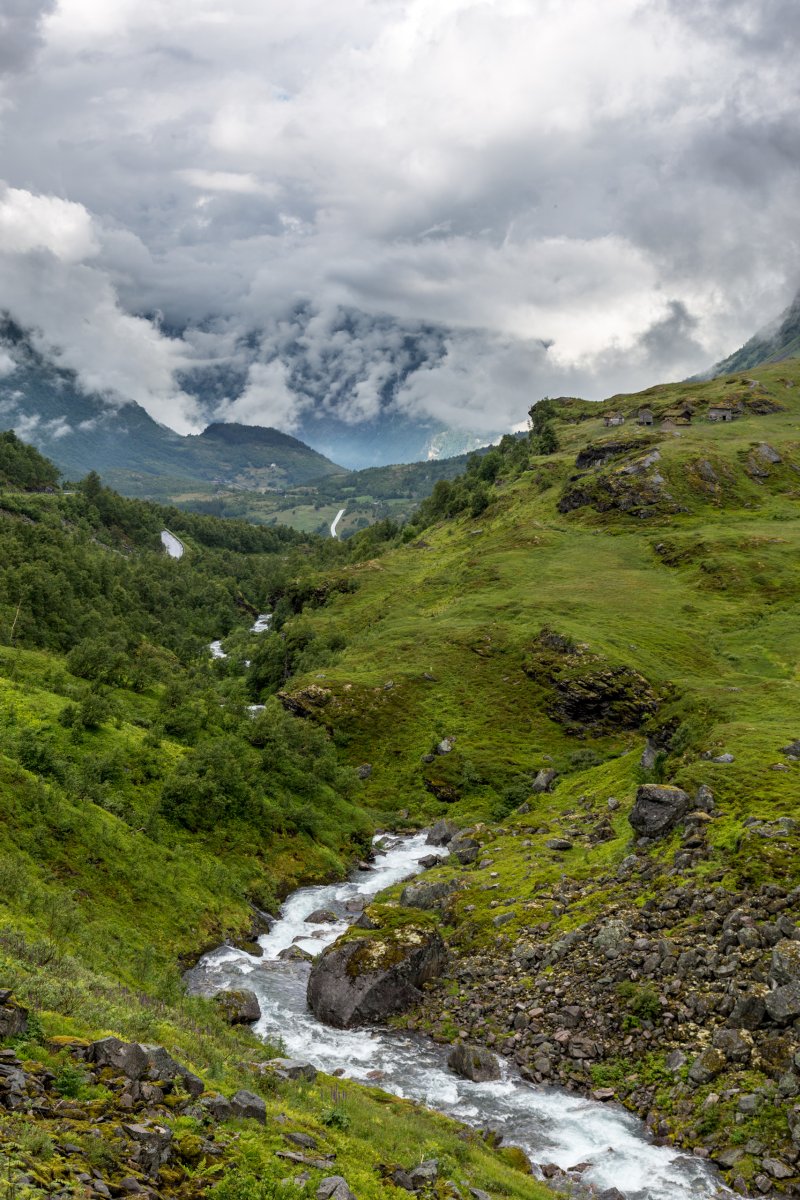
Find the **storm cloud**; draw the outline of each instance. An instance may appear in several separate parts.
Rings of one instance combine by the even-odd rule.
[[[798,11],[791,0],[498,0],[301,0],[291,5],[243,0],[0,0],[0,303],[109,402],[135,398],[158,419],[181,430],[198,429],[211,415],[297,430],[305,413],[328,408],[351,424],[372,419],[380,405],[486,434],[516,425],[540,395],[571,393],[593,398],[693,373],[730,351],[790,301],[798,287]],[[191,380],[215,370],[221,386],[194,396]]]

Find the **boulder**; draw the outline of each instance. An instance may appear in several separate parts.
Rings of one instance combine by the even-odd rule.
[[[157,1180],[160,1167],[169,1161],[172,1155],[172,1143],[173,1135],[171,1130],[161,1125],[140,1123],[123,1125],[122,1130],[133,1143],[131,1158],[148,1177]]]
[[[214,996],[214,1000],[220,1009],[224,1018],[229,1025],[252,1024],[259,1020],[262,1014],[257,996],[252,990],[246,989],[221,991]]]
[[[750,1058],[753,1047],[752,1037],[748,1034],[743,1036],[737,1029],[718,1028],[715,1032],[712,1039],[712,1045],[724,1055],[727,1061],[734,1063],[746,1063]]]
[[[773,949],[770,970],[770,978],[776,985],[785,985],[800,981],[800,942],[788,939],[784,939],[778,942]]]
[[[446,900],[459,889],[459,881],[452,880],[426,881],[409,884],[404,888],[400,898],[401,904],[406,907],[419,909],[424,911],[442,908]]]
[[[205,1090],[205,1085],[201,1079],[175,1060],[163,1047],[155,1045],[140,1045],[140,1049],[145,1053],[147,1060],[147,1077],[154,1081],[177,1081],[194,1097],[200,1096]]]
[[[370,778],[372,774],[372,765],[368,763],[362,763],[356,770],[358,778],[362,780],[366,780]]]
[[[336,923],[340,919],[334,911],[324,908],[318,908],[303,919],[307,923],[321,924],[330,923]]]
[[[736,1001],[728,1023],[730,1027],[738,1029],[754,1030],[763,1024],[766,1014],[765,995],[758,992],[749,992],[739,996]]]
[[[109,1068],[131,1080],[138,1081],[147,1074],[149,1065],[147,1053],[140,1044],[126,1042],[114,1036],[110,1036],[90,1043],[85,1056],[100,1068]]]
[[[764,1001],[767,1014],[771,1021],[781,1025],[794,1020],[800,1016],[800,982],[794,982],[779,987],[767,993]]]
[[[443,818],[434,823],[434,824],[428,832],[426,840],[427,845],[440,846],[445,846],[455,837],[459,830],[458,826],[454,821]]]
[[[296,945],[292,945],[281,950],[277,955],[277,959],[281,961],[308,962],[313,961],[313,956],[307,951]]]
[[[459,1045],[453,1048],[448,1058],[448,1067],[458,1075],[475,1082],[481,1082],[499,1079],[501,1074],[499,1062],[496,1056],[490,1051],[481,1047],[463,1045]]]
[[[461,831],[449,842],[448,847],[451,854],[463,865],[471,864],[477,860],[480,850],[480,843],[466,831]]]
[[[330,1176],[322,1179],[316,1190],[316,1200],[356,1200],[345,1179],[340,1176]]]
[[[28,1010],[22,1006],[15,1000],[11,991],[6,988],[0,995],[0,1041],[2,1041],[23,1035],[27,1031],[28,1021]]]
[[[532,785],[532,792],[539,794],[549,792],[558,776],[558,772],[554,769],[550,768],[540,770],[537,774]]]
[[[203,1110],[208,1113],[212,1120],[219,1122],[227,1121],[234,1115],[231,1103],[223,1096],[219,1093],[212,1093],[201,1100],[201,1105]]]
[[[691,801],[686,792],[679,788],[654,784],[644,784],[638,788],[635,802],[629,817],[629,821],[634,830],[642,836],[655,838],[665,835],[688,813],[691,807]]]
[[[439,1167],[438,1160],[433,1159],[424,1161],[412,1169],[408,1173],[414,1190],[421,1190],[425,1188],[432,1187],[436,1182],[439,1176]]]
[[[324,950],[314,964],[309,977],[307,995],[310,1008],[318,1019],[339,1028],[380,1021],[417,1003],[421,998],[421,985],[443,973],[447,958],[445,946],[438,932],[423,925],[409,924],[390,931],[376,930],[372,936],[345,936]]]
[[[265,1103],[261,1097],[245,1089],[241,1089],[235,1093],[230,1102],[233,1115],[239,1118],[256,1120],[263,1124],[266,1124],[266,1108]]]
[[[315,1081],[317,1077],[317,1069],[309,1062],[303,1060],[286,1058],[277,1058],[269,1061],[265,1066],[281,1078],[285,1079]]]
[[[714,1047],[709,1047],[701,1052],[691,1065],[688,1075],[689,1081],[697,1087],[708,1083],[723,1071],[726,1065],[726,1058],[720,1050]]]

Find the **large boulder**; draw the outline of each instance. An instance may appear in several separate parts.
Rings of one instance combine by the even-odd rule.
[[[500,1067],[497,1057],[490,1051],[481,1047],[464,1045],[458,1045],[453,1049],[448,1057],[448,1065],[451,1070],[464,1078],[477,1082],[481,1082],[500,1079]]]
[[[252,990],[246,989],[221,991],[215,995],[214,1000],[228,1024],[233,1025],[254,1023],[259,1020],[262,1014],[257,996]]]
[[[400,901],[403,906],[423,910],[432,910],[442,908],[450,896],[460,888],[458,880],[451,880],[423,881],[407,885],[403,890]]]
[[[326,1023],[341,1028],[381,1021],[390,1015],[404,1010],[421,1000],[421,986],[442,973],[446,964],[446,950],[439,933],[424,924],[409,923],[390,931],[378,929],[370,936],[345,936],[326,949],[315,961],[309,977],[307,995],[309,1006],[316,1017]]]
[[[426,843],[430,845],[439,846],[446,846],[458,832],[458,826],[454,821],[443,818],[436,821],[427,834]]]
[[[653,784],[644,784],[638,788],[635,802],[629,817],[629,821],[634,830],[642,836],[652,838],[661,837],[670,831],[691,809],[691,800],[687,793],[680,788]]]
[[[109,1068],[133,1081],[138,1081],[147,1074],[149,1066],[148,1057],[143,1047],[137,1043],[128,1043],[114,1036],[109,1036],[93,1042],[87,1048],[87,1058],[101,1068]]]

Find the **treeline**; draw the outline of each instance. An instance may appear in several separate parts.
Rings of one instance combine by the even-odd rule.
[[[0,487],[18,489],[22,491],[37,491],[57,488],[60,473],[57,467],[32,446],[21,441],[12,430],[0,432]]]

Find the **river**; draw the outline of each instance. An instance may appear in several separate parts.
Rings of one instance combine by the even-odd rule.
[[[316,955],[353,921],[362,900],[419,871],[418,860],[431,852],[423,833],[396,841],[385,853],[377,854],[372,871],[357,870],[347,882],[300,889],[289,896],[273,929],[259,939],[265,955],[261,959],[226,945],[205,956],[186,977],[190,990],[208,995],[225,988],[247,987],[257,993],[263,1016],[254,1029],[267,1040],[281,1039],[289,1056],[305,1059],[327,1073],[340,1070],[348,1077],[418,1101],[472,1126],[496,1129],[508,1143],[521,1146],[535,1163],[553,1162],[565,1169],[586,1161],[593,1165],[581,1177],[601,1189],[616,1187],[630,1200],[702,1200],[731,1195],[704,1160],[652,1143],[642,1123],[619,1106],[587,1100],[561,1090],[529,1085],[503,1059],[503,1080],[478,1084],[456,1077],[446,1066],[448,1050],[423,1037],[389,1029],[336,1030],[317,1022],[306,1006],[306,990],[309,968],[306,962],[279,961],[278,953],[294,943]],[[341,918],[337,924],[309,923],[304,918],[320,908],[333,910]]]

